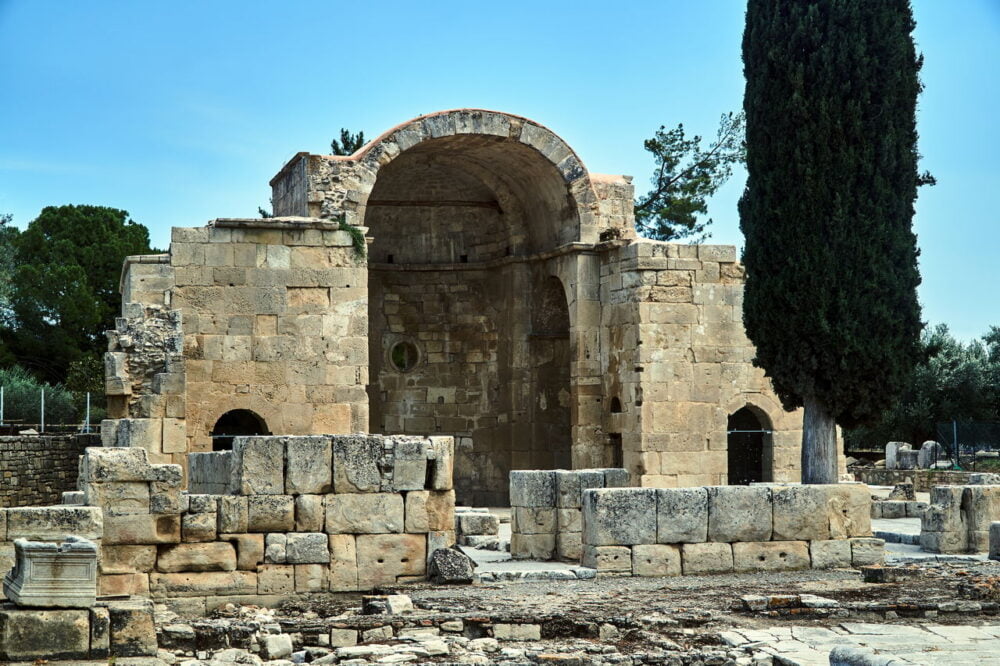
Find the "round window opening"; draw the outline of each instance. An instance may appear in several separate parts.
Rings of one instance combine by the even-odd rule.
[[[405,340],[397,342],[391,347],[389,355],[391,364],[400,372],[407,372],[413,369],[419,361],[419,352],[415,344]]]

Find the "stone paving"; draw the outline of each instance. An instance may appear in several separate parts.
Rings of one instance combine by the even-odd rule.
[[[830,664],[830,651],[839,646],[863,648],[880,657],[891,657],[894,663],[905,664],[964,666],[1000,663],[1000,625],[909,625],[845,622],[832,628],[795,626],[774,627],[763,630],[729,630],[719,634],[729,646],[758,650],[773,655],[775,662],[792,666],[817,666]],[[871,664],[881,663],[872,659]]]

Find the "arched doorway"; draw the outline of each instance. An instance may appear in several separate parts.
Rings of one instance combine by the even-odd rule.
[[[246,409],[236,409],[224,413],[216,422],[211,432],[212,446],[213,451],[232,450],[234,437],[242,436],[265,435],[270,434],[264,419],[254,412]]]
[[[749,406],[745,406],[729,416],[727,428],[728,477],[729,485],[747,485],[754,482],[772,481],[772,467],[771,426],[766,416]]]

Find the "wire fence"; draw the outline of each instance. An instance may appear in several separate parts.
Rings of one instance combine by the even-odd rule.
[[[24,431],[29,431],[33,430],[39,434],[43,433],[58,434],[73,432],[89,433],[95,430],[91,422],[91,393],[87,391],[83,420],[79,423],[68,424],[64,423],[46,423],[46,398],[44,389],[39,389],[37,415],[39,420],[33,423],[25,419],[5,419],[6,398],[5,387],[0,386],[0,436],[9,435],[16,435]]]
[[[948,457],[959,469],[975,471],[1000,471],[1000,422],[966,422],[952,421],[936,424],[937,440],[943,447]]]

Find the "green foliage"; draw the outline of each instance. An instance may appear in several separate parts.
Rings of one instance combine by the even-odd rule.
[[[78,413],[73,394],[60,384],[51,385],[40,382],[23,368],[14,366],[0,369],[0,384],[4,389],[4,422],[16,421],[34,424],[40,423],[40,414],[41,389],[45,389],[45,423],[76,423]]]
[[[14,245],[19,233],[18,228],[11,226],[12,214],[0,214],[0,326],[8,325],[12,317],[11,307],[12,281],[16,266]]]
[[[345,231],[351,236],[353,249],[355,254],[358,258],[365,258],[367,246],[364,233],[358,228],[346,222],[342,214],[339,220],[339,230]]]
[[[266,219],[273,218],[274,216],[272,212],[263,208],[263,207],[258,206],[258,212],[261,218]]]
[[[845,439],[850,447],[873,445],[880,447],[891,441],[907,441],[917,445],[929,439],[937,439],[936,424],[954,421],[962,422],[975,421],[1000,422],[1000,327],[991,327],[990,332],[969,344],[963,344],[953,338],[945,324],[925,331],[921,338],[922,358],[901,395],[869,425],[845,431]]]
[[[41,378],[54,383],[65,380],[71,363],[88,353],[102,354],[105,344],[104,331],[112,327],[120,306],[118,287],[124,258],[128,255],[152,252],[147,228],[131,220],[125,211],[107,207],[66,205],[58,207],[46,207],[13,242],[16,266],[10,283],[11,320],[0,333],[7,349],[16,362]]]
[[[877,417],[903,391],[920,356],[917,247],[911,224],[918,184],[915,113],[921,63],[910,34],[915,26],[908,0],[749,0],[743,44],[748,182],[740,203],[741,226],[746,239],[744,257],[747,273],[743,321],[757,351],[755,363],[767,371],[784,406],[790,410],[807,402],[822,406],[838,423],[848,428]]]
[[[331,151],[333,155],[339,155],[344,156],[351,155],[365,145],[363,130],[353,134],[345,128],[341,128],[340,133],[340,140],[334,139],[331,142]]]
[[[690,239],[692,243],[702,242],[711,235],[704,230],[713,220],[700,221],[698,216],[707,213],[707,198],[714,194],[731,176],[733,164],[742,163],[745,154],[744,131],[744,113],[722,115],[716,139],[705,149],[701,149],[701,136],[686,138],[682,123],[669,131],[662,125],[653,138],[645,141],[644,146],[654,157],[656,164],[655,173],[651,180],[653,188],[645,197],[635,200],[635,215],[637,230],[646,237],[666,241]]]

